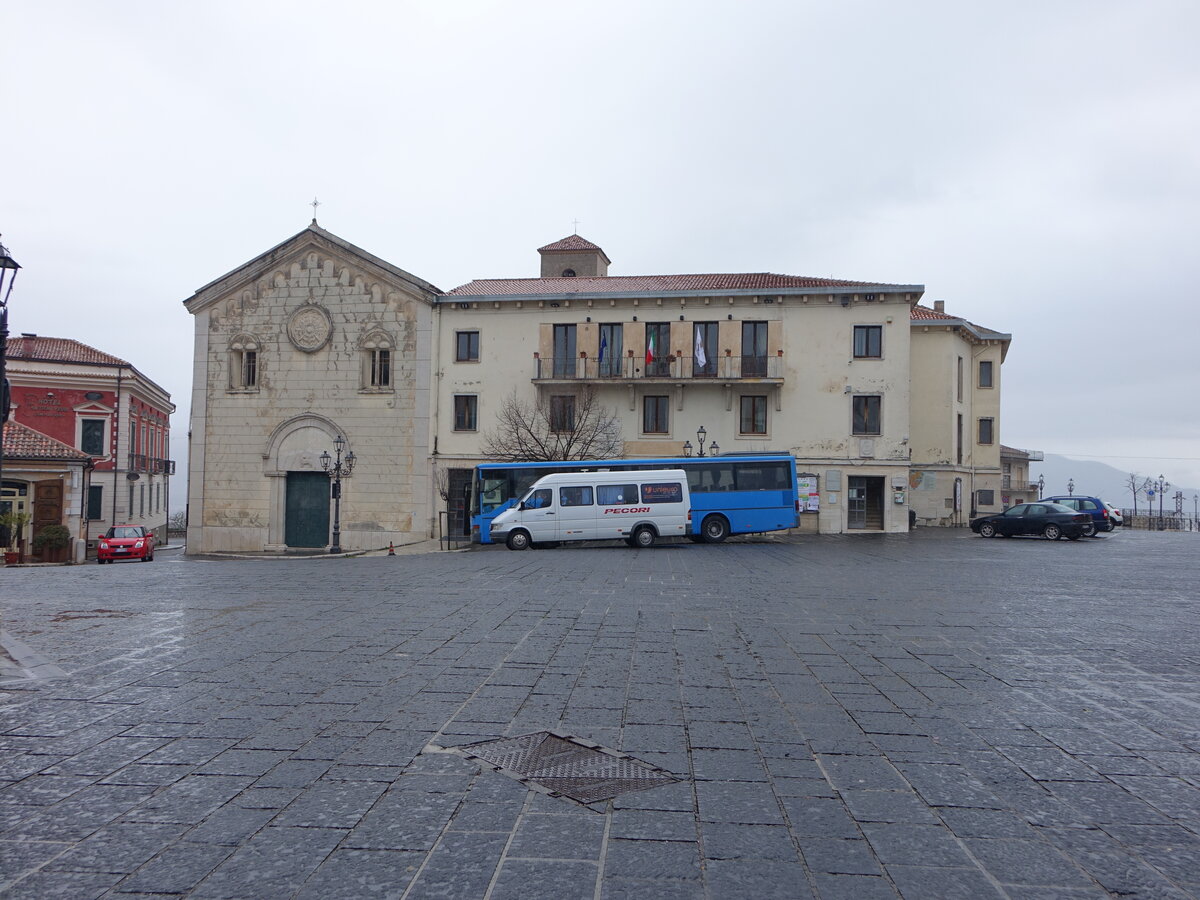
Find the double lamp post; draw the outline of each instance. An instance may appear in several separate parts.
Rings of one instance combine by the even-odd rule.
[[[343,451],[346,446],[346,441],[339,433],[334,440],[336,457],[331,457],[327,450],[321,454],[320,459],[323,470],[332,477],[332,497],[334,501],[334,520],[330,553],[341,553],[340,536],[340,503],[342,478],[350,476],[357,458],[352,450],[343,458]]]

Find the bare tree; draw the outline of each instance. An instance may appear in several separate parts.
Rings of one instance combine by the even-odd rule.
[[[1133,512],[1135,517],[1137,514],[1137,495],[1142,488],[1141,481],[1141,476],[1134,473],[1130,473],[1127,481],[1124,486],[1130,490],[1133,496],[1134,507]]]
[[[433,474],[433,479],[435,490],[442,500],[445,501],[449,499],[449,470],[441,466],[435,464]]]
[[[498,461],[542,461],[616,458],[621,455],[620,422],[617,416],[597,401],[595,388],[584,386],[569,394],[548,397],[541,395],[533,402],[519,398],[515,389],[502,404],[497,416],[497,426],[484,434],[481,446],[483,454]]]

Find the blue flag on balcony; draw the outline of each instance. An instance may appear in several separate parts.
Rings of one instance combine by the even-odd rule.
[[[608,345],[606,334],[602,334],[599,349],[599,363],[603,365],[605,358]]]

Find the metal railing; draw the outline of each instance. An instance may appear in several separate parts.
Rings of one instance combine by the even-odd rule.
[[[575,357],[534,358],[534,380],[570,380],[589,381],[634,380],[660,378],[706,380],[766,379],[783,379],[783,356],[736,356],[728,355],[700,360],[692,356],[670,356],[647,362],[644,357],[632,356],[602,360],[583,356]]]
[[[151,457],[144,454],[129,454],[128,461],[128,470],[134,472],[144,472],[150,474],[158,474],[175,475],[176,465],[174,460]]]

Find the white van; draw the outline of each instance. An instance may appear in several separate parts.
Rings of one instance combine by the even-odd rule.
[[[660,537],[687,536],[691,530],[690,494],[686,474],[681,468],[660,470],[554,473],[539,479],[518,503],[496,516],[489,527],[494,540],[504,539],[509,550],[524,550],[541,543],[587,540],[624,539],[630,546],[648,548]]]

